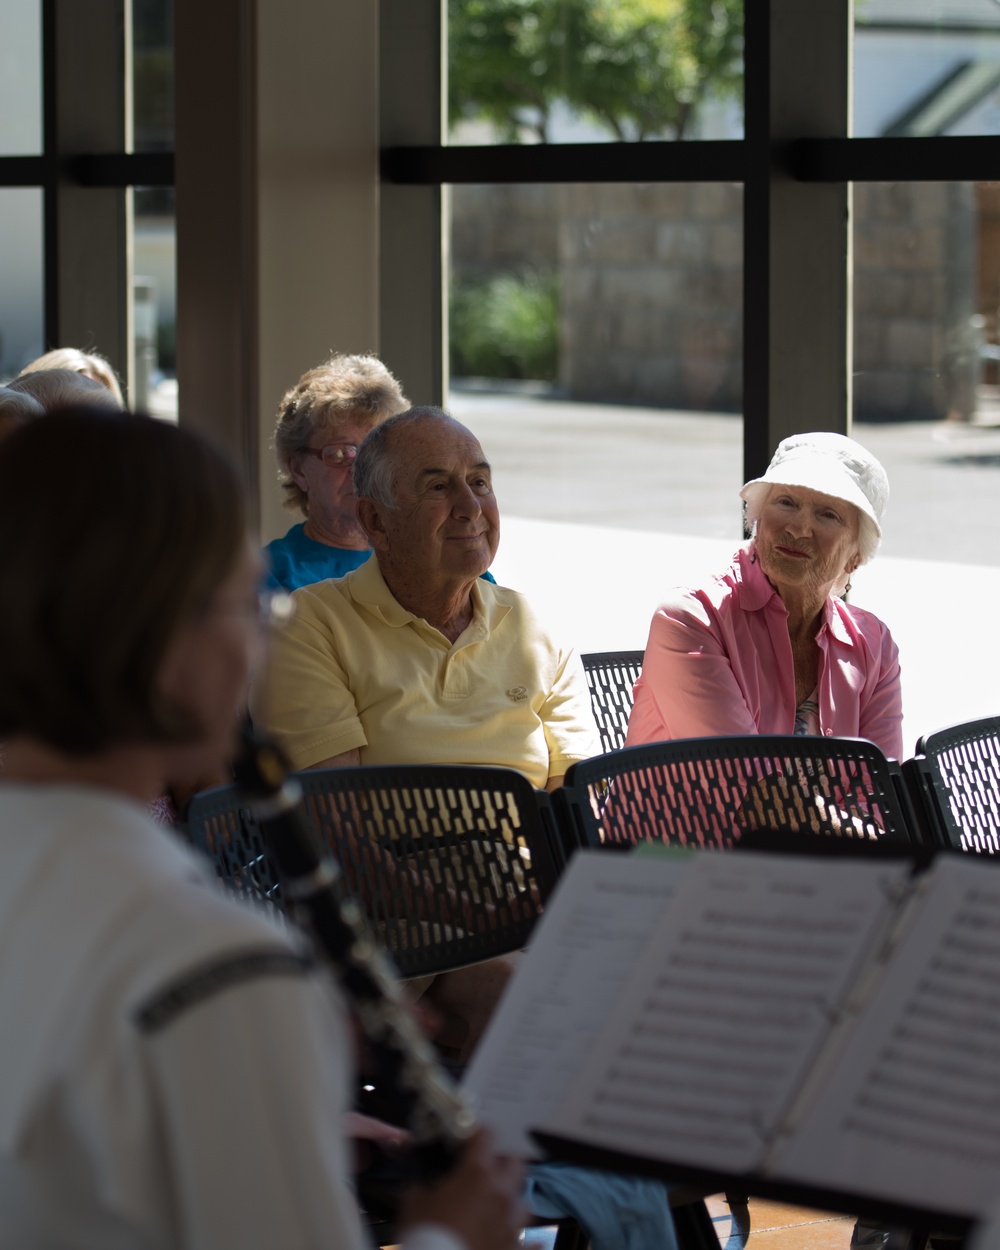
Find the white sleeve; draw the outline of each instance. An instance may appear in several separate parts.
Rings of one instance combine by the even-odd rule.
[[[366,1245],[354,1197],[348,1185],[349,1163],[340,1121],[346,1105],[351,1042],[327,984],[314,974],[260,976],[229,986],[181,1010],[142,1035],[148,1074],[159,1103],[164,1155],[172,1167],[172,1198],[179,1243],[188,1250],[300,1250],[335,1247],[339,1250],[362,1250]]]

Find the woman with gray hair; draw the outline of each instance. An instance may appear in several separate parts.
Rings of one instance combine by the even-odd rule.
[[[739,549],[730,568],[702,589],[680,589],[654,614],[626,741],[628,746],[669,739],[750,734],[807,734],[868,738],[892,759],[902,756],[900,672],[897,649],[886,626],[873,614],[843,601],[853,572],[877,553],[889,487],[883,466],[858,442],[834,433],[808,433],[782,440],[765,474],[745,484],[741,491],[753,537]]]
[[[409,407],[397,380],[376,357],[368,355],[335,355],[325,363],[306,372],[284,396],[279,406],[274,443],[287,508],[300,511],[306,519],[266,546],[263,555],[269,570],[271,588],[288,591],[351,571],[369,558],[368,540],[356,519],[353,465],[359,446],[372,428]]]

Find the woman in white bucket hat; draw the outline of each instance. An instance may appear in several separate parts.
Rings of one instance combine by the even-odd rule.
[[[881,540],[881,523],[890,488],[882,465],[860,443],[841,435],[823,432],[796,435],[782,441],[764,475],[746,483],[740,492],[754,536],[738,550],[730,568],[701,589],[678,589],[654,614],[627,737],[627,745],[689,737],[798,733],[870,738],[890,758],[902,754],[900,673],[897,649],[886,626],[875,616],[842,600],[853,572],[873,557]]]

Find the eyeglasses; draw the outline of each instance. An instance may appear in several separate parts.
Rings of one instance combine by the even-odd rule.
[[[296,604],[291,594],[283,590],[263,590],[258,593],[256,607],[256,616],[259,623],[265,629],[280,628],[287,624],[295,615]]]
[[[320,448],[309,447],[302,449],[303,453],[313,455],[321,459],[324,464],[335,467],[343,467],[354,462],[357,456],[359,448],[356,444],[346,443],[333,443]]]
[[[292,595],[281,589],[271,590],[263,589],[244,599],[231,598],[210,600],[197,610],[196,615],[235,615],[254,627],[269,629],[279,628],[287,624],[294,616],[296,606]]]

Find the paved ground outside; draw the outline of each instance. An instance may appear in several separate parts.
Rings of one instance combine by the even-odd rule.
[[[502,544],[493,570],[499,580],[529,594],[553,625],[582,651],[642,648],[655,606],[671,586],[698,583],[725,565],[740,537],[741,517],[737,493],[742,482],[742,420],[739,416],[694,414],[548,400],[532,396],[454,391],[449,409],[477,433],[492,463],[502,516]],[[904,677],[904,740],[909,754],[919,736],[950,723],[1000,712],[1000,426],[985,414],[975,426],[916,422],[855,426],[854,435],[885,463],[892,491],[881,554],[855,576],[852,601],[877,613],[888,624],[900,648]]]

